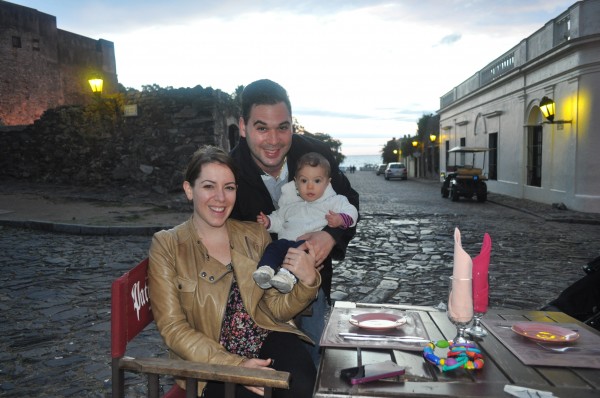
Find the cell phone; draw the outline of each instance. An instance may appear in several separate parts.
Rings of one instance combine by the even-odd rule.
[[[340,377],[351,384],[360,384],[378,380],[388,378],[405,374],[405,368],[391,361],[385,361],[385,362],[363,365],[362,366],[342,369],[340,373]]]

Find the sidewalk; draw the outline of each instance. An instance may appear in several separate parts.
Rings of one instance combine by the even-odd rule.
[[[150,235],[159,230],[177,225],[189,218],[192,208],[185,200],[183,193],[161,194],[150,191],[143,191],[125,188],[98,189],[100,188],[61,186],[15,181],[2,181],[0,185],[0,225],[14,226],[58,232],[87,235]]]
[[[177,225],[190,217],[191,209],[182,192],[160,194],[150,191],[142,191],[129,188],[113,188],[109,190],[89,187],[77,187],[15,181],[3,181],[0,185],[0,225],[22,227],[49,231],[88,235],[143,235],[148,236],[159,230]],[[500,205],[521,211],[549,221],[600,225],[600,214],[561,210],[549,205],[489,192],[488,201]],[[425,184],[440,184],[436,181],[412,179]],[[361,209],[363,213],[369,213],[367,202]]]

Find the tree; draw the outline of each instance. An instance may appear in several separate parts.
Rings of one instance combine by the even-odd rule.
[[[397,151],[401,149],[400,145],[400,141],[394,137],[387,142],[381,151],[382,157],[384,163],[397,162],[399,158],[398,153],[393,151]]]
[[[439,133],[440,115],[435,115],[431,114],[423,114],[417,123],[417,130],[418,140],[421,142],[428,142],[431,140],[429,138],[430,134],[434,134],[437,136]]]
[[[412,155],[414,149],[412,146],[412,138],[405,134],[402,138],[397,139],[394,137],[386,143],[386,145],[381,149],[382,155],[383,163],[397,162],[400,160],[399,155],[397,151],[400,150],[400,154],[401,158]]]
[[[434,135],[439,138],[439,132],[440,116],[431,114],[423,114],[417,123],[417,138],[420,144],[419,148],[421,149],[422,155],[418,160],[418,167],[421,171],[421,175],[431,174],[435,176],[437,174],[439,159],[439,149],[436,142],[432,142],[430,139],[430,135]]]
[[[340,140],[335,139],[329,135],[325,133],[320,133],[320,132],[313,134],[304,130],[303,135],[316,139],[323,142],[328,145],[332,152],[338,164],[342,164],[345,157],[340,151],[342,144]]]

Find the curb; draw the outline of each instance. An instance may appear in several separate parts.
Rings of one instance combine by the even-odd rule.
[[[158,231],[172,228],[174,226],[94,226],[78,224],[69,224],[30,220],[25,221],[13,220],[0,220],[0,226],[23,228],[56,233],[62,233],[76,235],[107,236],[124,236],[128,235],[151,236]]]

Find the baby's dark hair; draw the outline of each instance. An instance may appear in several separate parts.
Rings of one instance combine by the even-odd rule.
[[[330,163],[324,156],[319,153],[315,152],[309,152],[300,157],[297,163],[296,173],[298,173],[301,168],[305,166],[318,167],[322,167],[326,173],[326,177],[331,177],[331,168]]]

